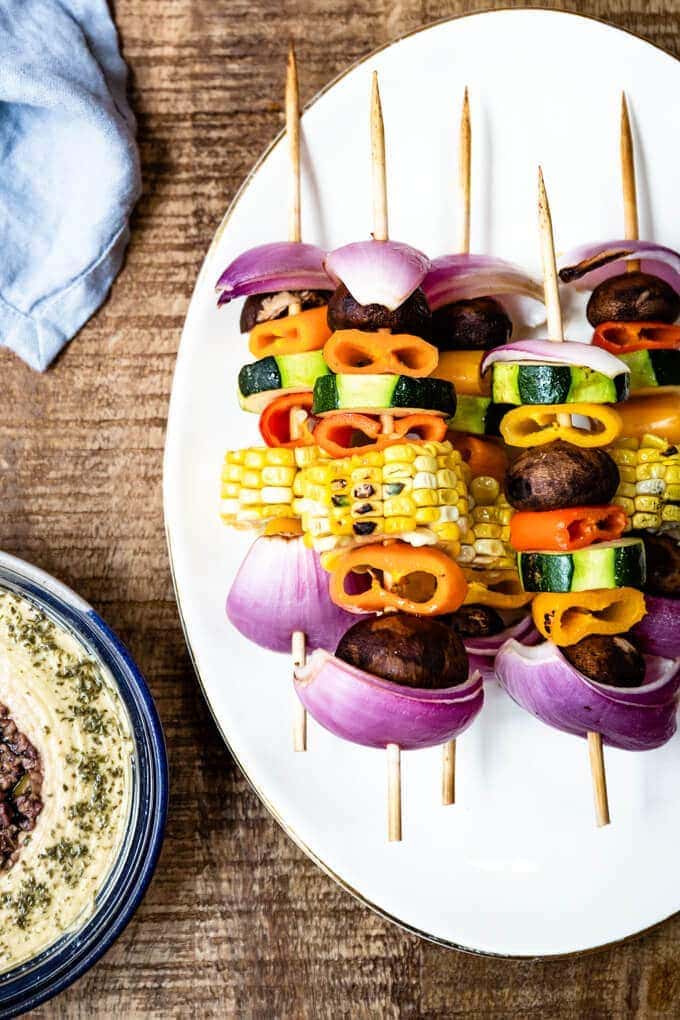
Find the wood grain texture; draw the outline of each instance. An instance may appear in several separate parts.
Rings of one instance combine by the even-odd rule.
[[[680,918],[627,945],[586,957],[550,962],[518,962],[468,956],[426,944],[374,916],[328,880],[297,850],[264,811],[220,743],[192,675],[176,613],[167,563],[161,508],[161,467],[165,420],[176,348],[196,272],[226,205],[255,159],[283,123],[281,85],[288,39],[296,39],[303,101],[354,60],[390,38],[441,17],[490,5],[441,0],[115,0],[115,14],[132,74],[132,96],[138,119],[145,188],[135,215],[128,259],[107,304],[45,376],[37,376],[8,353],[0,353],[4,399],[0,408],[0,541],[3,548],[38,563],[84,593],[119,631],[149,678],[165,725],[172,763],[172,803],[167,840],[158,872],[142,908],[122,938],[88,976],[34,1016],[80,1018],[120,1017],[373,1018],[524,1018],[677,1017],[680,1013]],[[680,0],[563,0],[561,6],[608,19],[680,54]]]

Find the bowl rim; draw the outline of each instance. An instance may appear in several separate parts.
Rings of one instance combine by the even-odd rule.
[[[45,571],[7,553],[0,552],[0,588],[12,586],[65,621],[100,659],[111,674],[130,719],[135,760],[143,749],[147,774],[143,780],[138,769],[133,772],[133,800],[119,855],[103,885],[126,882],[125,895],[112,903],[106,895],[81,927],[57,940],[35,957],[0,975],[0,1019],[14,1017],[34,1008],[63,991],[93,966],[111,946],[131,920],[146,892],[156,867],[165,835],[169,795],[169,770],[164,734],[156,706],[145,679],[125,645],[96,611],[77,593]],[[138,799],[136,815],[134,802],[142,784],[149,797],[144,804]],[[118,870],[122,854],[126,854],[124,868]],[[105,905],[109,911],[101,918]]]

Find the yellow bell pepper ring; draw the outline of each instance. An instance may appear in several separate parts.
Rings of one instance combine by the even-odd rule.
[[[439,360],[436,370],[437,377],[444,379],[454,384],[457,393],[461,395],[482,396],[491,396],[491,372],[481,374],[481,364],[487,351],[467,350],[442,352],[439,356]]]
[[[577,402],[568,404],[542,405],[522,405],[510,411],[503,417],[500,428],[502,435],[507,445],[526,448],[546,444],[560,439],[583,448],[601,447],[610,444],[622,433],[623,425],[620,413],[610,406],[596,403]],[[584,427],[573,419],[577,417],[588,421],[588,426]],[[561,424],[565,415],[570,417],[570,424]]]
[[[569,646],[590,635],[613,635],[626,632],[642,619],[646,612],[644,595],[636,589],[628,587],[563,593],[542,593],[535,596],[532,605],[532,614],[536,627],[544,637],[559,646]]]

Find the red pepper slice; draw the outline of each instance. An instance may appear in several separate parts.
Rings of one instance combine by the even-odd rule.
[[[558,551],[570,551],[584,548],[596,542],[614,540],[621,536],[627,524],[626,512],[620,507],[613,505],[589,506],[537,512],[521,511],[513,514],[510,523],[510,543],[517,552],[537,550]]]
[[[670,325],[654,322],[612,322],[600,323],[595,330],[593,337],[593,344],[616,355],[631,353],[642,350],[680,349],[680,326]]]
[[[415,434],[422,441],[442,441],[446,434],[446,420],[435,414],[418,413],[394,419],[392,431],[388,434],[381,434],[382,425],[380,417],[353,412],[339,412],[324,416],[315,427],[313,434],[314,441],[332,457],[337,458],[373,451],[381,451],[387,447],[404,441],[405,437]],[[367,438],[367,442],[357,442],[357,432]]]
[[[298,438],[291,439],[290,430],[290,421],[291,411],[295,408],[300,408],[310,414],[314,395],[310,392],[302,392],[282,395],[270,403],[261,414],[259,422],[260,432],[267,446],[290,448],[313,445],[315,441],[305,421],[302,427]]]

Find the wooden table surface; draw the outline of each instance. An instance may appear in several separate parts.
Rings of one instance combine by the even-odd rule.
[[[223,211],[251,164],[282,125],[281,83],[287,40],[297,40],[304,100],[354,60],[391,38],[441,17],[489,5],[444,0],[114,0],[115,14],[128,64],[144,172],[144,194],[136,210],[128,259],[107,304],[47,374],[38,376],[5,351],[0,356],[5,397],[0,416],[0,542],[3,549],[33,561],[82,592],[120,633],[148,677],[165,725],[172,767],[172,799],[167,838],[159,869],[141,910],[119,941],[85,978],[34,1016],[53,1017],[368,1017],[526,1017],[575,1018],[680,1016],[680,917],[633,942],[585,957],[543,962],[481,958],[442,949],[405,934],[356,903],[303,856],[268,816],[221,744],[192,674],[176,612],[164,540],[160,485],[164,431],[176,349],[196,273]],[[680,55],[680,0],[565,0],[562,6],[608,19]]]

